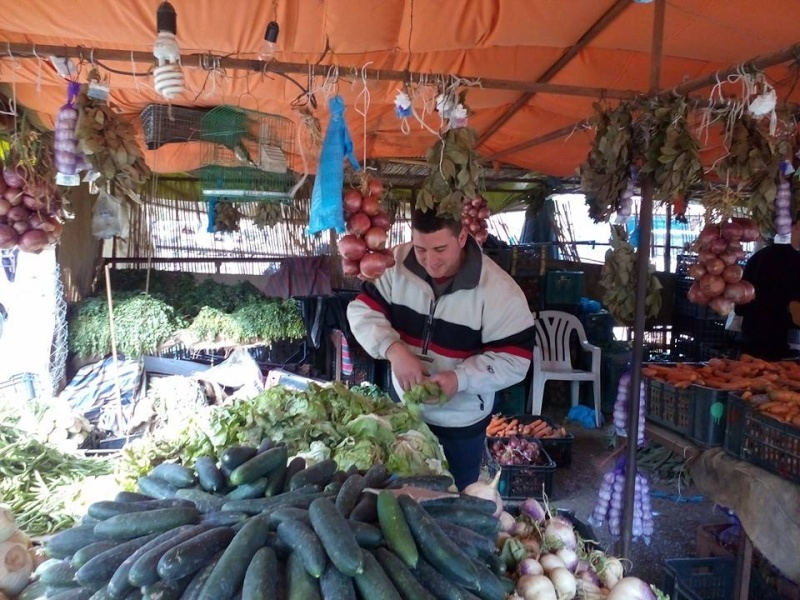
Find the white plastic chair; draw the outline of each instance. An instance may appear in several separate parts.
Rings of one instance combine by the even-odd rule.
[[[546,310],[536,313],[535,328],[535,345],[533,351],[533,378],[531,388],[531,402],[532,414],[537,415],[541,414],[545,384],[547,380],[571,381],[571,404],[576,407],[579,402],[579,386],[581,381],[592,381],[593,387],[596,426],[601,427],[601,399],[600,372],[601,366],[601,349],[589,343],[582,324],[576,316],[560,311]],[[577,332],[582,350],[591,353],[591,369],[587,371],[573,368],[570,350],[570,339],[573,331]]]

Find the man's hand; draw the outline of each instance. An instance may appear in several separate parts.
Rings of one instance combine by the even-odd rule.
[[[452,398],[458,391],[458,380],[455,371],[445,371],[432,376],[428,379],[438,384],[448,399]]]
[[[402,342],[398,341],[393,343],[386,352],[386,357],[390,361],[392,370],[400,385],[401,389],[405,392],[415,385],[422,383],[427,377],[424,371],[422,363]]]

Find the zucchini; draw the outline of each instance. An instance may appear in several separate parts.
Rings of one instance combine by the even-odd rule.
[[[405,600],[435,600],[435,597],[427,590],[422,585],[417,579],[412,572],[396,554],[385,548],[379,548],[373,552],[375,557],[404,599]]]
[[[155,538],[157,534],[150,534],[126,541],[90,559],[76,571],[75,579],[81,586],[104,585],[111,577],[124,560],[139,548]]]
[[[306,462],[304,458],[297,456],[291,460],[287,466],[287,470],[284,477],[284,483],[282,489],[283,493],[290,491],[291,478],[297,473],[304,470],[306,466]]]
[[[276,446],[262,453],[256,455],[234,469],[228,478],[233,485],[240,485],[251,482],[262,477],[267,476],[281,464],[285,464],[288,458],[287,448],[284,446]]]
[[[289,490],[293,491],[310,484],[317,485],[321,488],[327,485],[338,468],[334,459],[325,459],[294,474],[289,483]]]
[[[162,547],[166,542],[172,542],[175,538],[179,538],[187,532],[191,531],[196,534],[195,527],[189,525],[185,525],[170,530],[159,535],[133,552],[130,556],[126,558],[114,572],[108,582],[107,591],[110,598],[122,598],[134,587],[139,587],[147,584],[132,584],[129,580],[130,573],[132,568],[138,561],[143,556],[153,549]]]
[[[160,558],[157,564],[157,573],[164,580],[176,580],[195,573],[209,562],[213,556],[227,547],[234,535],[234,531],[229,527],[218,527],[201,533],[167,550]]]
[[[222,472],[228,475],[237,467],[256,455],[258,450],[254,447],[245,445],[234,445],[224,449],[220,456],[220,464]]]
[[[445,534],[467,553],[474,558],[482,557],[485,558],[496,555],[496,546],[493,538],[490,538],[477,533],[472,530],[442,519],[437,519],[437,523]]]
[[[455,524],[472,530],[480,535],[495,537],[500,529],[500,523],[498,518],[478,511],[467,509],[456,509],[449,507],[429,507],[425,509],[432,517],[438,520],[445,520]]]
[[[344,518],[348,518],[353,509],[356,505],[364,489],[364,477],[357,473],[347,477],[339,491],[336,497],[335,505]]]
[[[164,462],[158,465],[151,470],[149,475],[164,480],[178,488],[185,488],[193,486],[196,482],[194,472],[185,466],[175,463]]]
[[[352,578],[341,573],[332,562],[328,564],[320,579],[319,583],[322,595],[325,600],[356,600],[356,594]]]
[[[445,492],[451,489],[454,484],[452,477],[445,475],[416,475],[412,476],[405,476],[394,478],[386,487],[390,489],[394,489],[411,486],[424,488],[432,490]]]
[[[174,498],[177,491],[177,487],[162,479],[147,475],[138,478],[137,483],[140,490],[146,494],[154,498],[161,499]]]
[[[480,560],[473,560],[472,562],[475,567],[478,574],[479,583],[478,588],[474,593],[482,600],[505,600],[506,596],[506,592],[504,587],[496,575]]]
[[[377,496],[373,493],[367,493],[363,494],[351,513],[349,519],[369,523],[374,523],[378,521],[377,506]]]
[[[160,533],[182,525],[195,523],[199,521],[199,513],[195,507],[173,507],[156,509],[141,512],[121,514],[102,521],[95,526],[95,534],[101,538],[120,539],[130,539],[153,533]]]
[[[272,470],[268,477],[268,483],[264,493],[265,496],[274,496],[279,495],[282,491],[286,481],[286,476],[288,469],[287,463],[285,460],[276,467],[276,468]]]
[[[242,585],[248,566],[258,550],[264,546],[269,530],[269,523],[266,517],[256,517],[247,521],[242,528],[237,532],[217,563],[205,584],[199,597],[205,600],[230,600]]]
[[[301,561],[308,574],[317,579],[321,576],[327,562],[327,556],[322,544],[314,530],[309,525],[296,521],[283,521],[277,528],[278,535],[292,550],[290,557],[296,555]]]
[[[146,511],[158,508],[165,508],[183,506],[191,506],[191,502],[173,498],[161,500],[151,499],[134,502],[104,501],[94,502],[87,507],[87,514],[95,519],[102,520],[121,514]]]
[[[67,559],[62,559],[41,572],[38,579],[49,586],[67,586],[75,583],[75,575],[77,568]]]
[[[114,501],[119,502],[136,502],[149,500],[153,500],[154,498],[145,494],[135,492],[121,491],[115,495]]]
[[[188,586],[193,576],[187,576],[180,579],[172,581],[161,580],[150,586],[144,587],[143,600],[180,600],[185,590]]]
[[[388,546],[409,568],[414,568],[419,558],[419,551],[402,509],[396,496],[391,491],[383,489],[377,496],[377,511],[379,525]]]
[[[223,505],[222,510],[227,511],[233,510],[250,514],[258,514],[265,511],[275,510],[284,506],[297,506],[303,508],[307,507],[314,499],[322,494],[317,486],[308,486],[273,497],[256,498],[239,500],[229,500]]]
[[[182,600],[197,600],[202,589],[215,566],[222,555],[222,552],[220,552],[214,556],[208,564],[194,574],[181,599]]]
[[[242,600],[278,600],[278,560],[275,551],[269,547],[262,547],[256,552],[247,568],[242,586]]]
[[[436,522],[417,502],[407,495],[401,495],[398,500],[410,529],[421,553],[433,566],[437,570],[444,574],[447,578],[469,589],[475,589],[478,584],[478,575],[475,568],[470,559],[453,541],[449,539]]]
[[[363,557],[363,571],[355,576],[355,583],[362,597],[372,600],[403,600],[403,599],[392,581],[377,560],[371,553],[362,551]]]
[[[318,579],[310,575],[301,556],[295,551],[290,554],[287,560],[286,577],[286,600],[322,600]]]
[[[221,511],[207,513],[202,516],[201,523],[209,524],[216,527],[221,526],[232,526],[251,518],[247,513],[234,511]]]
[[[300,521],[310,526],[310,522],[307,509],[292,507],[283,507],[269,512],[269,521],[272,526],[276,528],[279,524],[285,520],[295,520]]]
[[[222,496],[212,494],[200,489],[194,488],[177,489],[176,498],[186,500],[192,503],[200,513],[211,513],[220,510],[226,499]]]
[[[467,592],[451,581],[441,573],[422,557],[415,568],[411,570],[416,579],[432,594],[439,600],[470,600]]]
[[[364,474],[365,488],[384,488],[388,474],[385,466],[381,463],[378,463],[371,466]]]
[[[269,482],[268,478],[264,477],[243,485],[234,488],[224,496],[225,499],[230,500],[234,500],[255,498],[264,497]]]
[[[493,515],[497,509],[497,505],[494,501],[463,494],[457,496],[443,497],[419,501],[424,508],[439,506],[453,508],[464,508],[481,512],[489,515]]]
[[[51,600],[89,600],[95,594],[96,590],[81,587],[79,588],[74,588],[52,595],[46,596]]]
[[[95,525],[79,525],[56,534],[47,541],[45,545],[46,551],[49,556],[57,558],[65,558],[71,556],[83,547],[95,542],[100,541],[101,538],[96,535],[94,531]]]
[[[384,544],[384,538],[379,527],[370,524],[352,520],[347,518],[347,524],[353,533],[358,544],[363,548],[376,548]]]
[[[221,493],[225,486],[225,478],[223,473],[217,466],[213,458],[206,455],[197,458],[195,462],[195,470],[198,476],[198,480],[202,489],[210,493]]]
[[[355,537],[346,520],[331,501],[325,498],[318,498],[311,503],[308,511],[312,527],[319,538],[330,559],[343,574],[352,577],[362,572],[363,568],[363,553]]]
[[[26,586],[17,597],[17,600],[43,600],[45,597],[47,585],[37,580],[33,580]]]

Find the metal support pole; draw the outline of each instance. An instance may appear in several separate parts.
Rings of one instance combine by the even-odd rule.
[[[639,235],[636,270],[636,304],[631,365],[631,390],[628,415],[628,434],[626,451],[627,461],[626,465],[621,546],[621,555],[630,560],[631,554],[633,519],[635,496],[635,481],[637,469],[637,444],[639,424],[641,368],[644,348],[645,305],[649,275],[649,264],[653,217],[653,205],[654,183],[652,176],[648,175],[642,183],[642,198],[640,208]]]

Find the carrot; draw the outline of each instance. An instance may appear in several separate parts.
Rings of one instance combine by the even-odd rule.
[[[741,395],[742,399],[744,400],[748,400],[753,397],[753,392],[749,390],[745,390]]]
[[[763,404],[758,407],[760,411],[767,412],[773,415],[784,416],[788,414],[792,411],[793,405],[789,403],[772,401]]]
[[[800,427],[800,415],[798,415],[793,418],[791,422],[794,425],[798,427]]]
[[[776,389],[769,392],[769,397],[771,401],[786,402],[800,403],[800,393],[788,390],[780,390]]]

